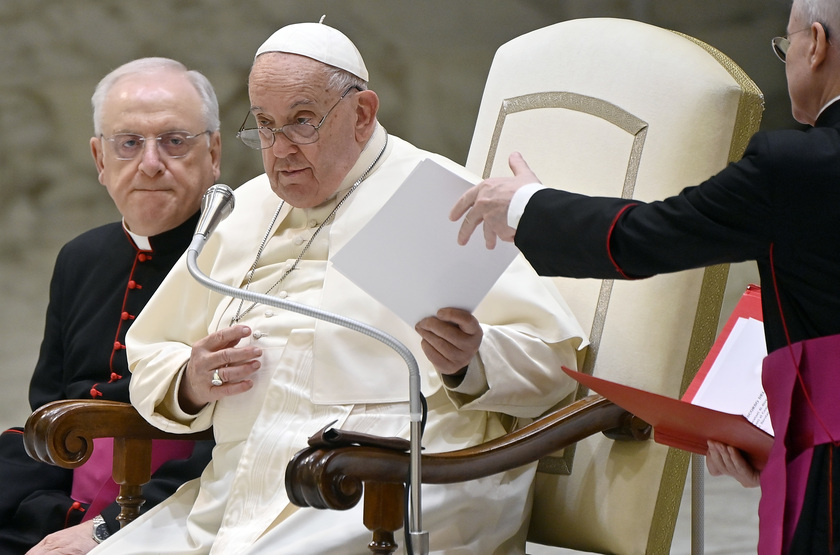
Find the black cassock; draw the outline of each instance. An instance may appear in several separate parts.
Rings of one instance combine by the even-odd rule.
[[[618,279],[632,279],[721,263],[755,260],[761,277],[763,314],[768,354],[800,341],[840,334],[840,102],[834,102],[821,113],[814,127],[806,130],[783,130],[757,133],[751,140],[742,158],[701,184],[662,201],[645,203],[626,199],[596,198],[548,189],[536,192],[524,210],[514,239],[517,246],[540,275]],[[834,553],[840,553],[840,448],[829,443],[816,445],[803,508],[790,553],[827,553],[831,535],[827,522],[833,518]],[[840,441],[840,430],[832,431],[835,441]],[[778,305],[782,307],[788,338]],[[840,371],[837,364],[826,372]],[[778,283],[778,302],[773,283]]]
[[[180,226],[149,239],[151,251],[137,247],[119,222],[105,225],[86,232],[65,245],[58,255],[52,276],[44,336],[29,392],[30,405],[33,410],[50,401],[65,399],[100,399],[129,402],[129,374],[124,343],[128,328],[190,243],[198,218],[198,213]],[[47,534],[80,523],[88,506],[75,502],[70,495],[74,471],[34,461],[25,453],[21,428],[12,428],[0,436],[0,555],[23,554]],[[210,460],[213,441],[196,442],[190,458],[171,460],[163,464],[144,487],[145,511],[170,495],[185,481],[198,477]],[[111,533],[117,532],[118,505],[114,502],[102,511]]]

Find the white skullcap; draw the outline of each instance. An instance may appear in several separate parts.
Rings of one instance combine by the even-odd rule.
[[[267,52],[280,52],[301,55],[346,71],[367,82],[369,79],[367,70],[361,55],[353,43],[341,32],[322,23],[299,23],[286,26],[276,31],[258,48],[255,57]]]

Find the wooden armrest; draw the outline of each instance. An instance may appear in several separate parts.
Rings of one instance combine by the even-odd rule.
[[[71,469],[79,467],[89,459],[94,449],[93,439],[114,437],[114,446],[112,476],[115,482],[120,485],[120,494],[117,500],[121,507],[121,512],[118,518],[122,527],[138,516],[140,508],[145,501],[142,495],[142,486],[151,480],[151,469],[152,440],[163,439],[190,440],[212,439],[212,430],[191,434],[175,434],[163,431],[151,425],[130,404],[103,400],[62,400],[46,404],[32,413],[27,420],[24,429],[24,444],[29,455],[35,460]]]
[[[553,412],[518,430],[477,446],[449,452],[422,455],[422,483],[440,484],[455,483],[476,479],[518,467],[535,461],[595,433],[610,431],[617,437],[645,440],[650,436],[650,426],[601,396],[593,395]],[[342,510],[354,506],[360,499],[363,482],[405,483],[409,474],[410,455],[404,452],[374,447],[351,446],[335,448],[308,448],[297,453],[287,467],[285,484],[290,500],[298,506]]]
[[[398,449],[359,446],[328,447],[318,446],[305,449],[296,454],[287,467],[285,482],[287,493],[291,501],[298,506],[322,509],[345,510],[357,505],[365,488],[364,524],[374,535],[368,549],[377,554],[391,554],[397,547],[392,533],[402,527],[404,510],[403,498],[409,475],[410,455]],[[651,426],[599,395],[592,395],[549,414],[518,430],[491,441],[472,447],[449,452],[422,455],[421,482],[432,484],[449,484],[481,478],[533,462],[598,432],[603,432],[613,439],[642,441],[650,438]]]
[[[30,456],[36,460],[66,468],[75,468],[87,461],[93,450],[93,439],[108,437],[131,440],[176,439],[189,440],[212,439],[212,430],[193,434],[174,434],[160,430],[143,419],[132,405],[120,402],[99,400],[62,400],[49,403],[35,410],[26,421],[24,432],[25,447]]]

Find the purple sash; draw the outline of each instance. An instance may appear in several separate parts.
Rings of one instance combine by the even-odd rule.
[[[760,474],[761,498],[759,506],[759,539],[758,554],[763,555],[774,555],[788,551],[802,507],[814,446],[832,442],[832,438],[840,438],[840,403],[837,396],[840,385],[840,371],[835,370],[840,360],[840,334],[803,341],[777,349],[763,361],[762,382],[768,401],[768,407],[775,435],[775,440],[766,466]],[[798,385],[797,369],[810,399],[810,404]]]
[[[89,460],[74,470],[71,497],[76,501],[91,504],[81,521],[86,521],[100,514],[103,509],[115,501],[119,493],[119,486],[112,480],[113,452],[113,438],[96,438],[94,442],[94,450]],[[176,440],[152,440],[152,459],[151,472],[153,473],[165,462],[175,459],[186,459],[191,455],[194,445],[194,441]]]

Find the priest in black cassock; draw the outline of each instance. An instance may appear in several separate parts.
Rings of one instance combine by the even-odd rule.
[[[166,58],[145,58],[126,63],[103,78],[92,96],[94,132],[90,142],[99,178],[122,215],[122,221],[95,228],[70,241],[60,251],[53,271],[43,342],[28,393],[32,410],[59,399],[102,399],[128,402],[129,372],[123,343],[127,330],[191,240],[197,222],[201,196],[220,176],[221,145],[217,99],[210,83],[201,73],[187,70],[181,63]],[[0,436],[0,555],[51,553],[85,553],[119,529],[115,499],[119,489],[110,477],[112,450],[108,439],[98,440],[91,460],[77,470],[64,469],[31,460],[25,451],[21,428],[12,428]],[[184,482],[200,475],[210,458],[213,442],[161,442],[154,443],[152,481],[144,487],[145,511],[170,495]]]

